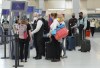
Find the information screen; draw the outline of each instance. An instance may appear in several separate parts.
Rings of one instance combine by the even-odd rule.
[[[29,13],[33,13],[34,11],[34,7],[32,6],[28,6],[27,11],[28,15]]]
[[[25,2],[21,1],[13,1],[12,3],[11,10],[14,11],[24,11],[25,10],[25,6],[26,6]]]
[[[2,9],[2,15],[9,15],[10,13],[9,9]]]

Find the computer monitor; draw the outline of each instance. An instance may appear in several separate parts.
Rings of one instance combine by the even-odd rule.
[[[9,15],[10,14],[10,10],[8,9],[2,9],[2,15]]]
[[[27,11],[28,15],[29,14],[34,12],[34,7],[32,6],[28,6]]]
[[[26,2],[24,1],[12,1],[11,10],[14,11],[24,11],[26,7]]]

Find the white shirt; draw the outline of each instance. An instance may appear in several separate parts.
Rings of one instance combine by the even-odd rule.
[[[58,19],[54,19],[53,23],[51,24],[50,29],[51,31],[55,29],[56,29],[59,24],[60,23],[56,20]]]
[[[37,25],[35,30],[30,33],[34,34],[37,33],[40,29],[42,27],[43,23],[41,20],[38,20]]]
[[[90,27],[95,27],[95,20],[94,22],[90,22]]]

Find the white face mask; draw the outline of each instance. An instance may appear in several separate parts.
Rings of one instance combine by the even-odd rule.
[[[39,18],[35,17],[34,16],[34,20],[37,20]]]

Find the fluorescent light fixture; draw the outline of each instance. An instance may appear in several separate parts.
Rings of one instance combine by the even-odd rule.
[[[96,10],[100,10],[100,8],[96,8]]]
[[[66,10],[64,9],[47,9],[50,10]]]

